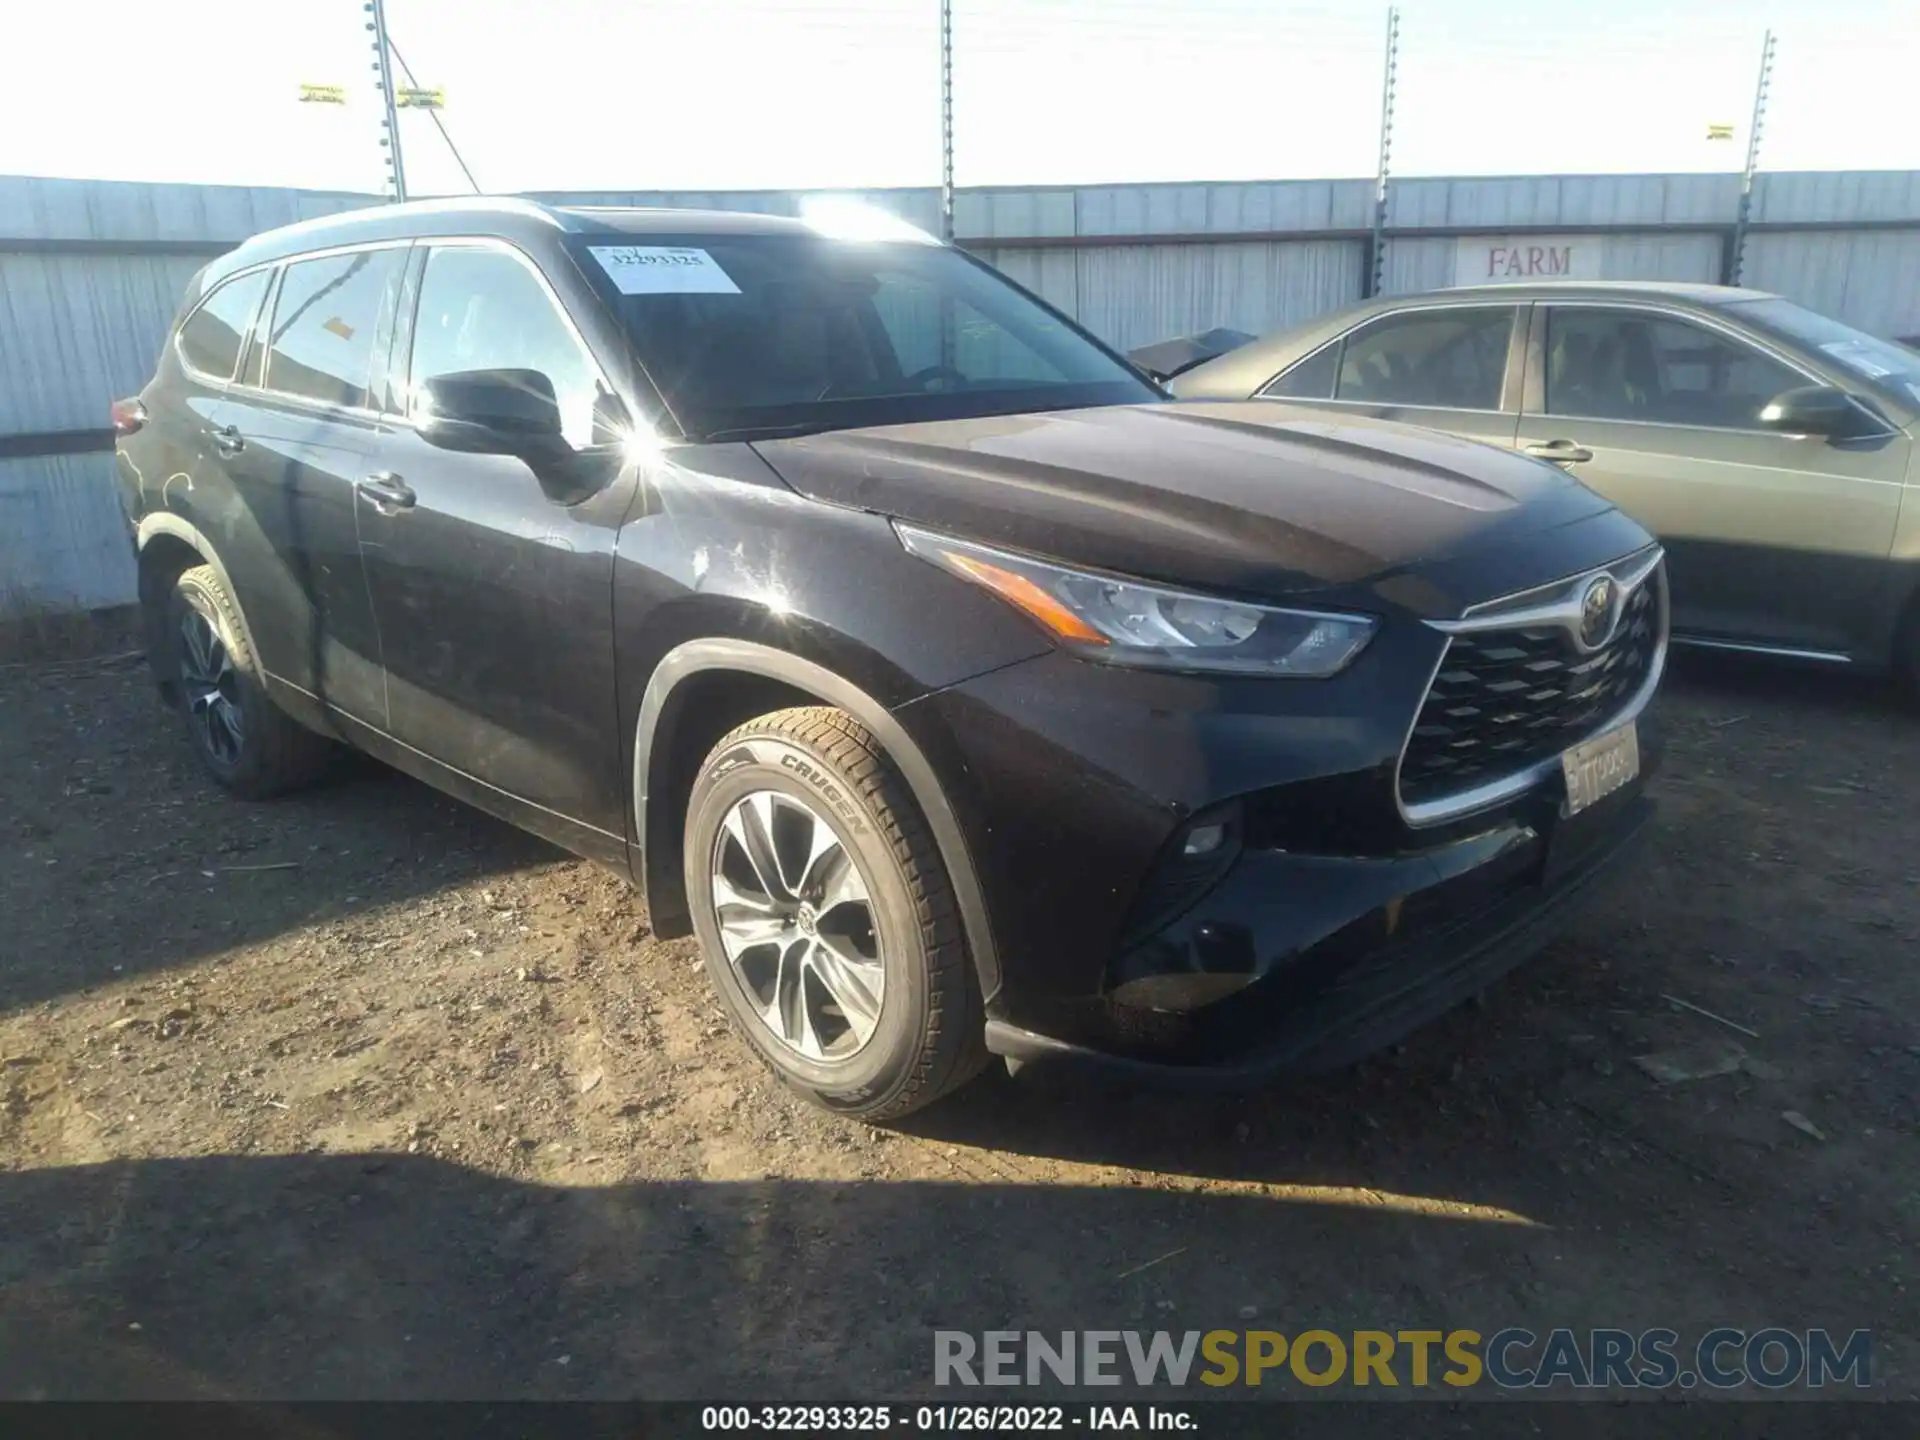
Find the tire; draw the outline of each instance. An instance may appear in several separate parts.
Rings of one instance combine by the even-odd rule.
[[[742,1034],[784,1083],[824,1109],[871,1121],[894,1118],[930,1104],[974,1077],[986,1063],[983,1010],[951,885],[930,833],[900,774],[869,732],[843,710],[819,707],[782,710],[746,723],[725,736],[707,757],[692,788],[684,830],[685,888],[710,977]]]
[[[192,745],[206,771],[223,787],[242,798],[264,799],[302,787],[320,776],[332,748],[327,740],[299,725],[269,698],[239,611],[214,568],[203,564],[183,571],[165,598],[165,651],[172,684]]]
[[[1899,630],[1895,656],[1896,678],[1908,704],[1913,709],[1920,710],[1920,596],[1909,604],[1907,615]]]

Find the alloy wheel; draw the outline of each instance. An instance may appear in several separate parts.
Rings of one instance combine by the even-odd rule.
[[[860,1051],[873,1036],[884,1000],[885,982],[872,901],[853,857],[831,825],[806,803],[780,791],[752,791],[727,811],[711,856],[712,895],[718,931],[729,964],[759,1021],[786,1048],[813,1062],[843,1061]]]
[[[244,723],[239,699],[238,676],[225,643],[207,615],[189,606],[180,620],[180,679],[191,723],[210,756],[227,767],[238,763],[244,740]]]

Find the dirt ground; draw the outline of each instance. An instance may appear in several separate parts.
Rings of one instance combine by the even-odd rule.
[[[653,941],[636,898],[616,880],[405,779],[358,761],[316,792],[269,805],[239,804],[205,782],[139,668],[109,663],[0,669],[0,1397],[898,1397],[930,1393],[933,1329],[1201,1328],[1618,1327],[1871,1327],[1880,1394],[1920,1397],[1920,964],[1920,721],[1878,688],[1760,667],[1682,664],[1659,705],[1671,741],[1653,854],[1568,940],[1408,1044],[1351,1072],[1253,1096],[1195,1099],[996,1074],[892,1133],[821,1116],[773,1086],[728,1026],[687,942]],[[1729,1043],[1750,1056],[1740,1072],[1662,1086],[1633,1063],[1644,1053]],[[1664,997],[1681,998],[1758,1033],[1751,1040]]]

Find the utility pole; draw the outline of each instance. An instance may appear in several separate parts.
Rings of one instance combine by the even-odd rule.
[[[1775,53],[1775,38],[1770,28],[1765,33],[1735,226],[1728,259],[1726,283],[1736,286],[1740,283],[1764,118]]]
[[[952,32],[952,0],[940,0],[940,91],[942,162],[940,239],[950,245],[954,238],[954,134],[952,68],[953,43]]]
[[[383,0],[365,0],[364,9],[370,17],[365,27],[374,37],[374,68],[383,98],[383,122],[385,133],[380,143],[386,151],[386,162],[394,199],[403,203],[408,198],[397,116],[394,85],[387,37]]]
[[[1398,8],[1390,6],[1388,10],[1377,167],[1370,248],[1370,269],[1365,290],[1365,299],[1382,293],[1384,274],[1384,232],[1386,224],[1392,126],[1396,83],[1398,36]]]

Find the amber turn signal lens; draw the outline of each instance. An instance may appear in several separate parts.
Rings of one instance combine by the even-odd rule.
[[[1087,624],[1061,602],[1029,579],[974,556],[949,551],[944,555],[948,563],[1024,611],[1060,637],[1086,644],[1106,646],[1110,643],[1108,638]]]

